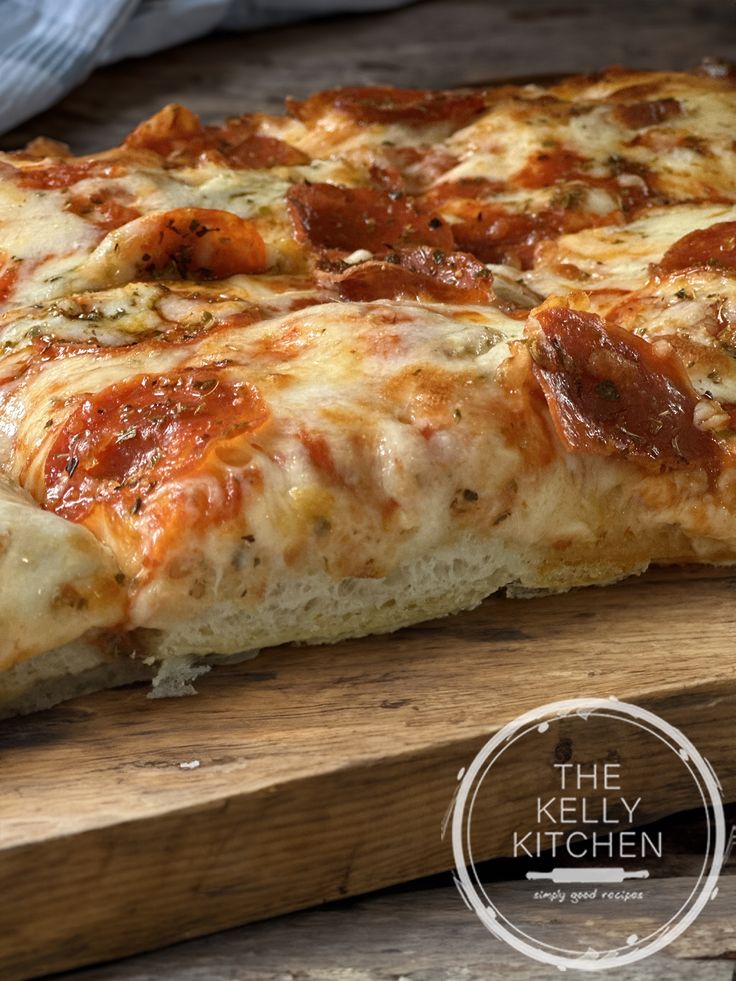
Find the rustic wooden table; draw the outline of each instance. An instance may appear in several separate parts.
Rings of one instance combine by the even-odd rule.
[[[706,55],[736,59],[736,5],[718,0],[624,0],[605,4],[587,0],[521,0],[505,3],[476,0],[428,0],[391,13],[343,17],[246,35],[217,35],[155,56],[102,69],[54,108],[0,138],[3,148],[15,147],[40,133],[65,140],[79,153],[115,143],[142,118],[168,101],[183,101],[208,119],[250,109],[278,109],[285,94],[300,95],[334,84],[383,82],[415,86],[451,86],[501,77],[595,69],[612,63],[643,67],[688,68]],[[215,981],[229,979],[365,981],[369,979],[423,979],[552,978],[558,972],[540,967],[493,941],[460,902],[448,874],[391,891],[253,925],[112,964],[65,975],[67,981],[177,979]],[[668,950],[614,977],[647,981],[696,977],[724,981],[736,979],[736,874],[722,879],[722,899]],[[685,860],[672,874],[687,875],[690,870]],[[684,840],[690,827],[685,817],[680,820]]]

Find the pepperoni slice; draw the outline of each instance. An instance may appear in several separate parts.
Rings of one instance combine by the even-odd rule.
[[[197,115],[180,105],[172,104],[138,126],[125,140],[125,145],[132,148],[150,150],[166,158],[168,164],[181,166],[194,163],[201,159],[210,161],[236,169],[262,169],[277,166],[292,166],[308,162],[309,158],[298,149],[278,139],[261,135],[255,132],[255,121],[247,116],[232,119],[220,126],[203,126]]]
[[[414,127],[446,122],[458,127],[464,126],[486,108],[486,97],[482,91],[465,90],[435,91],[396,88],[391,86],[370,86],[337,88],[317,93],[302,101],[286,99],[287,112],[308,124],[319,122],[331,109],[337,109],[358,123],[400,123]]]
[[[500,204],[463,202],[457,210],[465,214],[472,213],[472,218],[452,223],[451,228],[457,249],[471,253],[483,261],[490,263],[506,263],[528,269],[534,265],[537,244],[548,239],[553,239],[564,233],[572,233],[587,228],[610,224],[620,219],[621,211],[615,204],[609,212],[595,213],[575,204],[575,191],[570,190],[571,203],[569,207],[564,196],[560,204],[533,212],[513,213]],[[629,197],[622,194],[621,208],[625,211],[629,206]]]
[[[77,160],[59,159],[43,167],[29,167],[18,170],[18,184],[22,187],[42,190],[65,189],[85,179],[102,177],[106,178],[117,177],[125,173],[126,167],[119,161],[115,162],[97,159]]]
[[[297,238],[317,248],[350,252],[360,249],[381,253],[389,249],[414,244],[425,244],[447,250],[452,249],[452,234],[445,222],[422,207],[409,201],[400,192],[387,192],[371,188],[349,188],[325,183],[292,185],[287,195],[288,207]]]
[[[482,178],[470,178],[438,185],[425,195],[425,205],[438,207],[457,218],[450,226],[456,250],[473,254],[484,263],[508,263],[526,269],[532,267],[536,244],[543,239],[553,238],[565,231],[574,231],[591,224],[599,224],[606,220],[603,216],[596,216],[563,207],[551,207],[539,211],[523,213],[509,211],[504,205],[493,202],[492,198],[507,186],[503,183]],[[535,181],[536,177],[526,169],[520,173],[522,180]]]
[[[231,213],[213,209],[182,208],[164,212],[153,212],[136,219],[109,233],[79,271],[87,288],[103,288],[139,280],[164,279],[223,279],[233,275],[264,272],[266,265],[265,245],[258,231],[252,223]]]
[[[533,265],[534,250],[539,241],[556,236],[566,229],[568,216],[563,211],[551,210],[534,213],[511,213],[502,206],[482,204],[472,220],[452,224],[452,233],[458,250],[469,252],[485,262],[514,264],[526,269]]]
[[[524,188],[535,189],[548,187],[556,182],[583,176],[582,169],[587,160],[579,154],[563,148],[558,148],[554,150],[539,152],[529,160],[525,166],[512,178],[512,183]]]
[[[568,451],[606,456],[620,455],[654,462],[669,468],[698,464],[713,470],[721,451],[715,438],[695,427],[693,417],[698,398],[679,358],[668,345],[661,349],[611,323],[606,324],[595,314],[555,306],[536,313],[539,329],[532,339],[533,371],[542,388],[558,435]]]
[[[630,129],[640,129],[661,123],[682,114],[682,106],[675,98],[664,98],[658,100],[642,101],[627,105],[618,105],[614,111],[614,116],[617,122]]]
[[[715,223],[709,227],[691,232],[675,242],[665,253],[661,261],[653,268],[656,275],[665,275],[694,268],[712,268],[716,270],[736,271],[736,221]]]
[[[240,437],[261,427],[270,414],[258,391],[251,385],[226,381],[215,368],[202,368],[166,375],[140,375],[111,386],[84,400],[63,426],[48,453],[45,469],[46,506],[69,520],[82,521],[97,503],[111,504],[117,511],[135,516],[145,509],[147,496],[166,481],[202,467],[213,445]]]
[[[204,158],[226,165],[234,169],[263,169],[279,166],[293,166],[308,163],[310,158],[301,151],[287,143],[276,138],[255,134],[237,135],[237,129],[221,128],[213,128],[215,132],[208,132],[207,138],[213,142],[201,153]]]
[[[426,300],[447,303],[487,303],[493,295],[491,286],[492,278],[490,271],[472,256],[457,252],[447,253],[424,245],[414,249],[391,253],[379,259],[359,263],[334,276],[319,276],[323,281],[335,286],[341,299],[356,301],[368,301],[380,299],[405,299]]]

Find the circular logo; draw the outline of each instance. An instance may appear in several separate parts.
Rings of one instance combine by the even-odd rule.
[[[709,763],[680,731],[650,711],[614,699],[570,699],[547,704],[512,721],[490,739],[467,768],[458,773],[459,786],[452,806],[451,832],[457,885],[465,901],[491,933],[528,957],[562,969],[599,970],[631,964],[665,948],[688,927],[715,896],[726,844],[725,818],[720,785]],[[657,821],[671,812],[698,808],[698,869],[687,877],[665,878],[667,861],[677,844]],[[498,870],[480,862],[490,855],[511,857],[516,875],[520,866],[524,877],[500,887]]]

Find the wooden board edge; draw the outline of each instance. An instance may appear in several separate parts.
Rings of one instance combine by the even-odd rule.
[[[410,754],[300,779],[157,816],[87,831],[70,839],[62,837],[8,850],[1,856],[0,885],[4,909],[4,940],[0,954],[0,975],[7,981],[68,969],[143,951],[449,869],[453,865],[450,844],[441,838],[441,825],[451,800],[458,768],[467,765],[494,728],[481,739],[467,737]],[[726,798],[736,800],[736,772],[727,735],[736,712],[736,691],[719,681],[681,695],[665,691],[638,701],[682,728],[719,770]],[[669,800],[649,820],[677,810],[677,800]]]

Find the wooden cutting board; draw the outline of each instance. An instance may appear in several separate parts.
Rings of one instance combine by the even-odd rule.
[[[141,685],[81,698],[50,711],[0,724],[0,895],[2,899],[0,975],[5,981],[119,956],[452,867],[450,844],[439,835],[460,769],[498,727],[524,711],[552,700],[577,696],[615,696],[655,710],[684,731],[715,766],[728,800],[736,800],[736,751],[732,740],[736,706],[736,575],[730,571],[661,570],[617,586],[529,600],[489,599],[476,611],[399,632],[328,647],[274,649],[238,666],[220,668],[200,681],[198,697],[149,701]],[[682,806],[654,771],[647,820]],[[488,839],[486,855],[498,854],[499,842]]]

